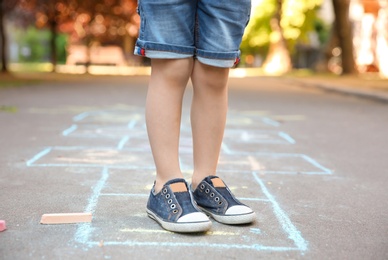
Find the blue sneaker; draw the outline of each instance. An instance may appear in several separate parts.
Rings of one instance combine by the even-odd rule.
[[[155,194],[153,187],[148,201],[146,210],[149,217],[153,219],[161,225],[165,229],[169,231],[186,233],[191,232],[204,232],[210,229],[211,225],[211,222],[208,217],[197,208],[189,191],[186,181],[183,179],[177,178],[179,179],[174,179],[167,182],[159,193]]]
[[[223,181],[218,176],[208,176],[203,180],[193,192],[193,196],[199,208],[217,221],[224,224],[244,224],[254,222],[256,218],[255,212],[249,207],[237,200]]]

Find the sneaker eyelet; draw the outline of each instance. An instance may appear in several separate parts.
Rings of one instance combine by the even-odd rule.
[[[175,209],[176,207],[176,205],[175,204],[171,204],[170,207],[171,209]]]
[[[163,191],[163,194],[166,194],[167,193],[167,189],[166,187]]]
[[[168,199],[168,204],[171,204],[172,203],[172,199],[170,199],[169,201]]]
[[[168,199],[170,198],[170,194],[168,194],[165,196],[167,200]]]
[[[204,189],[205,187],[204,183],[203,185],[202,183],[200,186],[200,189]]]
[[[210,191],[210,189],[206,189],[205,192],[205,193],[209,193]]]
[[[216,197],[215,200],[216,202],[220,201],[219,197]]]
[[[211,192],[210,197],[214,197],[215,195],[216,194],[212,193]]]
[[[172,213],[177,214],[178,212],[178,210],[176,209],[172,211],[174,212]]]
[[[220,205],[224,202],[221,201],[219,201],[218,204]]]

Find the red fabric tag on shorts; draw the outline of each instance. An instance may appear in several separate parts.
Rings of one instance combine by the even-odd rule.
[[[145,56],[145,49],[143,48],[141,48],[140,53],[140,55]]]
[[[235,66],[239,64],[240,60],[240,59],[238,56],[235,60],[234,65]]]

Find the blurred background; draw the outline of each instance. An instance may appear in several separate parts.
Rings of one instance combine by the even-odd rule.
[[[260,74],[279,75],[296,71],[305,71],[309,73],[330,73],[340,75],[364,73],[374,74],[381,78],[388,78],[388,0],[252,0],[251,20],[246,29],[241,48],[242,54],[240,67],[250,69]],[[133,74],[145,72],[149,62],[146,58],[134,56],[133,50],[138,32],[140,20],[136,10],[138,0],[0,0],[0,45],[1,69],[3,73],[16,72],[51,71],[60,73],[93,74]]]

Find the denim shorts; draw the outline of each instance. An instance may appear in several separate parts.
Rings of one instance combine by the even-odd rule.
[[[142,0],[138,0],[138,13],[140,14],[141,22],[139,34],[136,44],[134,53],[145,57],[159,59],[176,59],[194,57],[202,63],[213,66],[227,68],[232,67],[239,62],[240,53],[239,49],[244,31],[250,16],[251,0]]]

